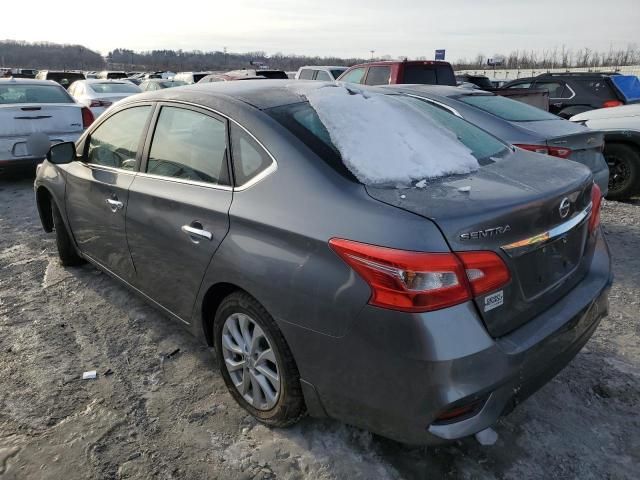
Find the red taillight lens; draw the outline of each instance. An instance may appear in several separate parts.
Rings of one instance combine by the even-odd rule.
[[[470,252],[457,252],[456,254],[461,260],[464,266],[469,283],[474,297],[484,295],[504,285],[509,282],[511,278],[509,270],[504,262],[496,253],[487,251],[472,251]]]
[[[524,150],[532,151],[537,153],[549,155],[565,159],[571,155],[572,151],[568,148],[556,147],[550,147],[538,145],[520,144],[513,145]]]
[[[537,153],[544,154],[548,154],[548,148],[545,146],[538,145],[520,144],[515,144],[513,145],[519,148]]]
[[[82,114],[83,128],[85,129],[89,127],[93,122],[94,121],[94,117],[90,109],[86,107],[82,107]]]
[[[335,238],[328,241],[331,248],[354,270],[367,282],[373,292],[369,303],[381,307],[410,312],[422,312],[435,310],[459,304],[471,299],[473,294],[480,295],[505,284],[510,278],[509,271],[503,261],[494,252],[467,252],[457,255],[453,253],[430,253],[399,250]]]
[[[618,100],[608,100],[604,102],[603,101],[602,107],[605,108],[615,107],[624,105],[623,102],[622,102]]]
[[[588,225],[588,229],[590,233],[593,233],[600,223],[600,214],[602,198],[601,190],[598,185],[594,183],[592,187],[591,194],[592,209],[591,214]]]
[[[571,149],[559,147],[548,147],[548,154],[555,157],[566,159],[570,156],[572,152]]]

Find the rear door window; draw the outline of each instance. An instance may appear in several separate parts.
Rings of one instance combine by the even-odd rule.
[[[97,165],[128,170],[134,170],[136,165],[136,157],[141,141],[141,137],[146,125],[151,108],[150,106],[140,106],[127,109],[114,114],[96,128],[90,135],[87,150],[87,163]]]
[[[388,85],[390,80],[391,70],[390,66],[374,66],[370,67],[364,84],[371,85]]]
[[[146,172],[150,174],[221,185],[229,185],[229,176],[226,158],[227,145],[226,138],[226,121],[202,113],[178,107],[163,106],[158,119],[152,140]]]
[[[531,82],[523,82],[519,83],[513,84],[507,87],[507,88],[511,89],[526,88],[530,88],[531,86]]]
[[[313,80],[314,70],[310,69],[302,69],[299,75],[299,79],[306,80]]]
[[[236,186],[241,186],[247,183],[269,167],[272,163],[272,160],[268,153],[243,129],[237,126],[232,124],[231,130],[232,153],[235,181]]]
[[[320,70],[317,71],[316,80],[321,81],[332,81],[332,78],[326,71]]]
[[[363,77],[365,73],[365,67],[359,67],[361,68],[356,68],[350,71],[344,75],[345,76],[339,79],[342,81],[352,83],[361,83]]]

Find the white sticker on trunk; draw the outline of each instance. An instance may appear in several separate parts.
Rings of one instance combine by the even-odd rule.
[[[485,297],[484,302],[484,311],[487,312],[496,308],[503,305],[504,299],[503,290],[499,291]]]

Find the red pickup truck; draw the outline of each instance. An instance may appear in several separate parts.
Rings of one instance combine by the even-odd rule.
[[[352,83],[371,85],[404,84],[427,84],[456,86],[456,80],[452,66],[448,62],[440,61],[408,61],[380,61],[352,66],[341,75],[337,80]]]

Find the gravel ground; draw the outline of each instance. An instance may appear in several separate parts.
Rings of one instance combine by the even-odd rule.
[[[611,296],[611,313],[584,349],[561,374],[495,426],[500,438],[495,446],[482,447],[471,439],[440,448],[410,448],[333,421],[306,419],[289,430],[269,430],[245,414],[231,399],[219,374],[211,351],[107,276],[90,266],[66,270],[58,264],[53,236],[42,232],[34,204],[31,177],[0,180],[0,477],[10,479],[158,478],[163,479],[219,478],[224,479],[329,479],[528,478],[633,479],[640,475],[640,327],[638,321],[640,294],[640,203],[605,202],[603,220],[614,259],[616,279]],[[98,380],[80,380],[83,371],[98,370]]]

